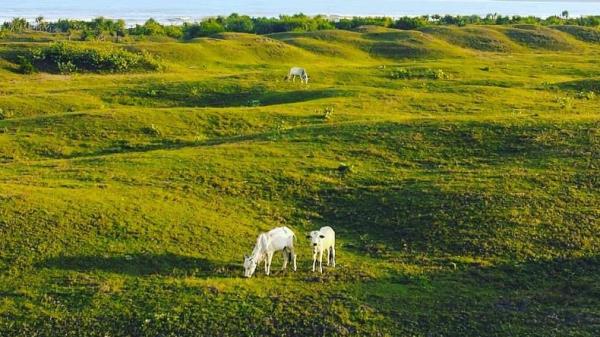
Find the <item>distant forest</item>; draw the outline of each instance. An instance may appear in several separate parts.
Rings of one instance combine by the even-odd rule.
[[[173,38],[187,40],[199,37],[208,36],[224,32],[234,32],[264,34],[298,31],[302,32],[332,29],[352,30],[361,26],[370,25],[407,30],[416,29],[429,26],[449,25],[464,26],[469,24],[476,25],[503,25],[512,24],[555,25],[573,25],[595,27],[600,26],[600,16],[585,16],[572,18],[566,10],[559,15],[542,18],[530,16],[506,16],[495,14],[489,14],[484,17],[476,15],[465,16],[437,15],[429,15],[414,17],[401,17],[396,19],[388,17],[363,17],[343,18],[334,20],[325,16],[308,16],[303,14],[289,15],[282,15],[275,18],[257,17],[235,14],[227,16],[210,17],[195,23],[185,23],[181,25],[164,25],[151,18],[142,25],[127,27],[125,20],[116,20],[99,17],[89,21],[62,19],[55,22],[47,22],[41,15],[32,24],[23,18],[15,18],[11,21],[3,23],[0,29],[0,35],[10,32],[38,31],[69,34],[69,38],[81,40],[118,40],[127,36],[165,36]]]

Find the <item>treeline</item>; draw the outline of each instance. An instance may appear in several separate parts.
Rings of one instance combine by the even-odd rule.
[[[103,18],[98,18],[88,21],[62,19],[55,22],[46,22],[43,17],[38,17],[33,24],[22,18],[16,18],[2,25],[3,31],[20,32],[31,30],[68,34],[69,38],[85,40],[118,40],[127,36],[164,36],[179,39],[190,39],[225,32],[234,32],[264,34],[297,31],[310,31],[330,29],[339,29],[350,30],[367,25],[371,25],[408,30],[437,25],[453,25],[462,26],[470,24],[481,25],[531,24],[542,25],[573,25],[595,27],[600,26],[600,16],[590,16],[571,18],[565,10],[560,16],[552,16],[547,18],[514,16],[504,16],[496,14],[489,14],[484,17],[476,15],[464,16],[438,15],[411,17],[402,17],[395,19],[388,17],[364,17],[344,18],[335,20],[324,16],[309,16],[301,14],[291,15],[282,15],[276,18],[256,17],[234,14],[208,18],[196,23],[185,23],[181,25],[164,25],[151,18],[143,24],[128,28],[123,20],[115,20]]]

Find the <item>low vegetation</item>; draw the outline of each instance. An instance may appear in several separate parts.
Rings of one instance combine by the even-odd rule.
[[[390,71],[390,77],[393,79],[432,79],[436,80],[443,79],[447,79],[450,77],[444,71],[440,69],[418,68],[399,68]]]
[[[24,55],[19,56],[20,70],[24,73],[31,73],[37,70],[51,72],[66,74],[78,72],[111,72],[152,71],[160,70],[162,65],[149,54],[145,52],[136,53],[112,46],[108,45],[88,46],[84,47],[74,44],[62,42],[57,42],[45,47],[32,49]]]
[[[232,33],[226,30],[248,30],[246,18],[237,17],[238,28],[221,29],[214,18],[189,42],[184,32],[153,22],[138,32],[103,29],[110,24],[97,20],[93,29],[61,19],[67,30],[6,28],[0,50],[0,337],[240,336],[599,336],[600,327],[600,80],[600,45],[543,23],[532,25],[434,24],[414,30],[397,30],[383,18],[359,18],[338,23],[335,29],[264,34]],[[259,233],[284,224],[297,233],[298,272],[278,271],[282,257],[274,257],[272,276],[265,276],[261,266],[253,279],[242,278],[242,257],[250,252]],[[310,272],[312,254],[305,233],[329,225],[336,230],[337,266],[318,274]],[[292,65],[308,69],[309,85],[283,80]],[[89,30],[94,38],[81,38],[82,30]],[[208,28],[219,34],[203,37]]]

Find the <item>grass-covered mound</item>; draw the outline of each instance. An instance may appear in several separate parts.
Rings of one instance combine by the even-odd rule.
[[[457,48],[422,32],[416,31],[403,31],[390,29],[390,30],[380,32],[364,33],[364,37],[373,42],[367,49],[373,56],[393,59],[426,58],[435,58],[445,56],[459,56],[467,54],[468,52]]]
[[[483,51],[494,52],[507,52],[515,49],[514,43],[509,40],[506,36],[495,30],[482,27],[470,26],[472,27],[457,27],[434,26],[430,27],[422,28],[421,31],[447,41],[452,44],[467,48]]]
[[[361,34],[355,32],[331,30],[324,30],[313,32],[294,32],[271,34],[270,37],[298,47],[313,53],[320,54],[332,57],[339,57],[349,59],[359,59],[364,58],[368,55],[361,49],[370,43],[363,39]]]
[[[48,46],[34,49],[25,55],[20,57],[21,70],[26,73],[37,71],[60,73],[90,72],[109,73],[131,72],[138,71],[156,71],[161,69],[160,63],[149,54],[145,52],[133,52],[110,45],[82,46],[78,44],[62,42],[56,42]]]
[[[514,26],[503,29],[505,34],[512,40],[520,44],[530,48],[548,50],[570,50],[576,48],[574,44],[566,38],[566,36],[555,30],[548,28],[535,25],[516,25]]]
[[[600,71],[598,44],[579,42],[560,32],[553,32],[585,48],[557,51],[514,45],[513,52],[478,52],[425,32],[406,32],[378,27],[358,32],[287,33],[264,36],[225,33],[186,42],[134,42],[126,50],[147,50],[169,66],[162,72],[107,73],[83,72],[74,77],[44,73],[18,74],[13,56],[33,47],[51,47],[29,42],[6,42],[0,45],[0,239],[0,336],[116,336],[483,336],[598,336],[600,297],[600,226],[598,94],[591,94]],[[258,233],[283,224],[297,232],[298,272],[280,272],[281,255],[274,255],[273,274],[267,278],[260,267],[254,278],[242,279],[242,257],[251,251]],[[303,234],[327,224],[336,230],[338,266],[320,274],[310,272],[312,252]],[[366,45],[415,43],[439,55],[435,57],[384,57],[367,53]],[[308,85],[283,81],[291,65],[305,66],[311,78]],[[328,42],[347,53],[333,54],[299,44],[300,39],[325,48]],[[78,49],[97,48],[95,43],[77,42]]]
[[[555,26],[552,26],[552,28],[569,34],[573,36],[577,39],[585,42],[600,43],[600,29],[591,27],[585,27],[569,25],[559,25]]]

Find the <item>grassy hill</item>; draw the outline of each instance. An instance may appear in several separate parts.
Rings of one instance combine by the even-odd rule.
[[[187,42],[141,41],[113,45],[134,52],[148,52],[165,66],[162,71],[119,73],[19,73],[16,56],[65,37],[48,34],[9,35],[0,44],[0,336],[580,336],[597,336],[600,332],[600,102],[598,89],[600,45],[583,37],[594,33],[521,26],[480,28],[469,26],[406,31],[369,27],[353,32],[278,33],[267,36],[226,33]],[[252,279],[242,279],[242,256],[252,250],[257,234],[283,224],[298,234],[299,270],[264,275],[262,267]],[[310,273],[311,251],[303,234],[328,224],[337,231],[338,266],[321,274]],[[308,85],[283,81],[290,66],[305,66],[311,77]],[[104,43],[72,42],[83,48],[101,48]],[[272,269],[278,269],[283,259],[276,254]]]

